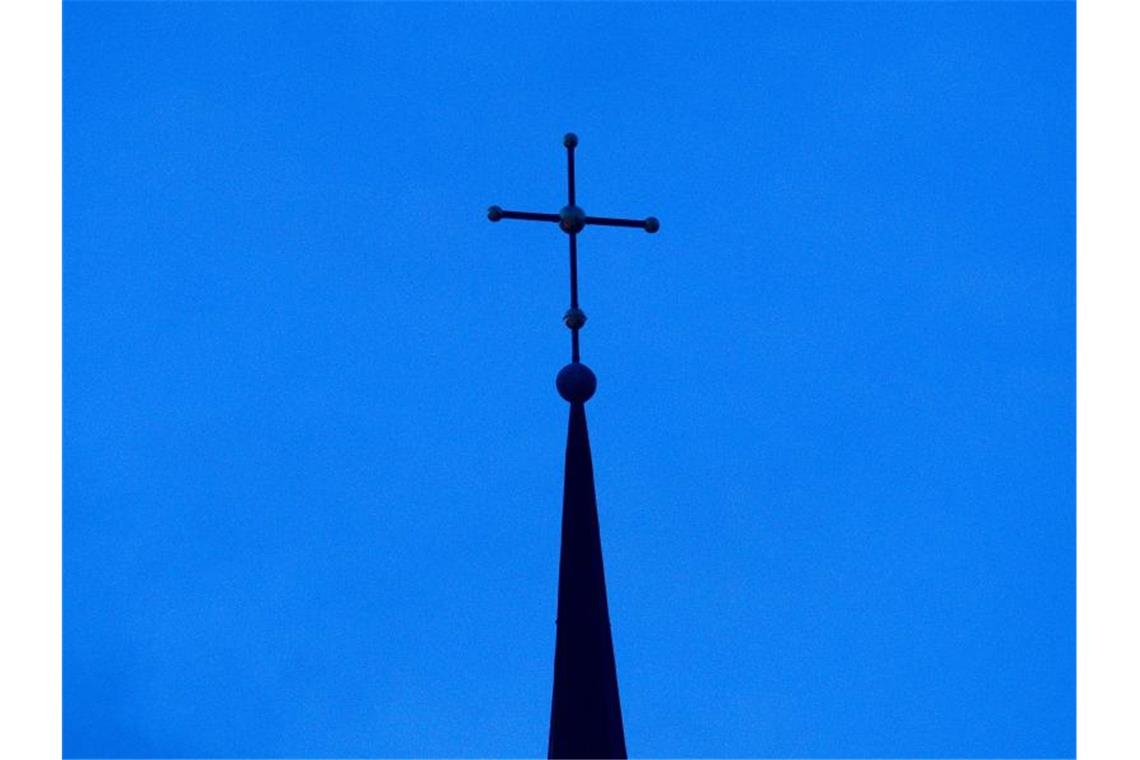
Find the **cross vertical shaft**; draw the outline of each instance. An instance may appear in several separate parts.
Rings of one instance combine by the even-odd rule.
[[[580,311],[578,303],[577,260],[577,232],[570,232],[569,237],[570,298],[570,312]],[[575,167],[575,149],[577,145],[577,138],[570,139],[571,135],[567,135],[563,140],[567,151],[568,185],[568,208],[576,206]],[[573,363],[578,363],[580,359],[580,353],[579,334],[582,324],[577,323],[567,325],[571,328],[572,346],[571,355]]]

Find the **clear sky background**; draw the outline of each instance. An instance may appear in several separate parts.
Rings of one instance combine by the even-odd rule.
[[[67,756],[537,756],[545,753],[551,695],[563,449],[567,410],[552,381],[568,356],[566,237],[552,225],[486,221],[487,205],[555,212],[565,201],[563,132],[577,131],[579,201],[589,214],[661,218],[661,233],[589,228],[580,238],[583,359],[599,374],[599,392],[588,405],[618,670],[629,752],[635,756],[1072,756],[1075,751],[1074,6],[1070,3],[899,3],[692,5],[65,4],[64,27],[64,746]]]

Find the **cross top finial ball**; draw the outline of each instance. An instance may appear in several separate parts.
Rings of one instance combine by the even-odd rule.
[[[573,148],[577,146],[579,141],[577,136],[574,132],[569,132],[564,135],[563,142],[564,146],[568,148]]]

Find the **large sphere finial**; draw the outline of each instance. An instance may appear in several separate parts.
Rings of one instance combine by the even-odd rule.
[[[588,366],[579,362],[574,362],[563,367],[558,374],[556,380],[556,386],[559,393],[566,401],[573,403],[583,403],[591,398],[595,394],[597,383],[596,376]]]

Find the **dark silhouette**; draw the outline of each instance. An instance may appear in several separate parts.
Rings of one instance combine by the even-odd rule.
[[[549,758],[626,758],[626,751],[610,626],[591,458],[584,403],[571,401],[566,454],[553,697],[548,752]]]
[[[563,318],[572,332],[572,362],[579,362],[579,342],[578,333],[585,320],[585,315],[578,307],[577,266],[577,234],[589,225],[641,228],[650,233],[656,233],[660,227],[659,221],[654,217],[638,220],[588,216],[576,203],[575,172],[575,151],[579,141],[575,134],[569,133],[564,136],[563,143],[567,149],[568,171],[568,204],[556,214],[504,210],[497,205],[489,207],[487,216],[493,223],[505,219],[515,219],[558,223],[560,228],[569,235],[570,255],[570,290],[571,300],[570,309]]]
[[[570,410],[565,467],[554,680],[548,752],[549,758],[627,758],[609,617],[592,464],[584,405],[596,391],[596,376],[580,359],[579,332],[587,317],[578,305],[577,270],[577,234],[589,225],[643,228],[653,234],[661,226],[655,217],[638,220],[588,216],[575,203],[574,151],[579,139],[570,132],[563,139],[568,159],[568,204],[557,214],[509,211],[493,205],[487,212],[492,223],[507,219],[554,222],[569,236],[570,266],[570,307],[563,319],[572,334],[571,362],[559,372],[555,383],[560,395],[570,403]]]

